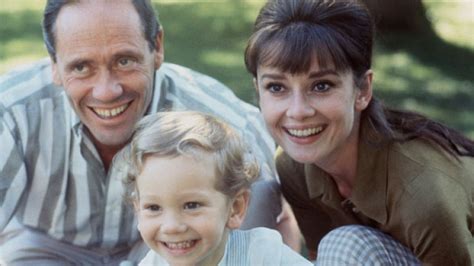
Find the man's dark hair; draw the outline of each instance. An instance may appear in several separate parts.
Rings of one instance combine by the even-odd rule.
[[[56,44],[54,26],[61,8],[68,4],[79,3],[81,0],[48,0],[46,4],[43,16],[43,21],[42,25],[44,41],[48,52],[54,62],[56,62]],[[160,30],[160,24],[156,14],[150,1],[151,0],[131,0],[133,5],[138,13],[143,29],[144,36],[149,44],[149,47],[151,51],[156,48],[156,37]]]

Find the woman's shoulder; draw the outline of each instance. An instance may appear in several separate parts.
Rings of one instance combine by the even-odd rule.
[[[395,177],[404,181],[406,185],[416,180],[421,181],[426,178],[428,182],[424,185],[429,187],[429,184],[436,184],[433,179],[437,178],[448,179],[464,187],[474,187],[474,179],[471,177],[474,176],[474,157],[455,157],[443,150],[435,144],[424,140],[416,139],[400,143],[394,143],[390,146],[389,153],[389,160],[388,162],[389,176]]]
[[[290,172],[296,174],[303,174],[304,170],[304,164],[300,163],[299,163],[294,160],[280,147],[278,147],[275,153],[275,163],[279,174],[281,173]]]

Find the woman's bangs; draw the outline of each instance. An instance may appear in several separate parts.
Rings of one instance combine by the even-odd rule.
[[[309,71],[315,59],[320,69],[336,68],[336,70],[341,70],[348,67],[344,55],[341,51],[340,47],[325,32],[321,32],[317,26],[300,23],[299,24],[291,25],[277,33],[269,36],[267,40],[260,42],[266,44],[260,48],[258,61],[258,65],[262,65],[277,68],[284,72],[288,72],[294,74],[303,73]]]

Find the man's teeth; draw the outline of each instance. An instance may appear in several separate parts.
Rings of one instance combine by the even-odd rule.
[[[168,248],[173,249],[184,249],[192,247],[195,242],[194,240],[190,240],[190,241],[177,242],[173,243],[171,242],[167,242],[165,243]]]
[[[307,137],[316,134],[320,133],[323,129],[323,127],[321,126],[316,128],[301,129],[303,130],[297,129],[288,129],[288,132],[292,135],[298,137]]]
[[[100,116],[104,118],[109,118],[114,117],[122,113],[128,106],[128,104],[125,104],[116,108],[110,109],[94,108],[93,110]]]

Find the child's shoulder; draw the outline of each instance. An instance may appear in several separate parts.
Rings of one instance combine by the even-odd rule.
[[[244,238],[248,240],[249,241],[273,241],[277,242],[282,243],[282,238],[279,232],[273,229],[262,227],[256,227],[258,228],[254,228],[246,230],[234,230],[232,234],[234,237],[239,238]]]
[[[244,230],[233,230],[231,233],[228,244],[227,255],[226,262],[232,262],[234,263],[222,264],[219,265],[312,265],[311,263],[285,245],[282,240],[280,233],[272,229],[259,227],[254,229]]]
[[[155,265],[159,265],[164,266],[169,265],[161,256],[152,250],[150,250],[146,255],[140,262],[138,265],[141,266]]]

